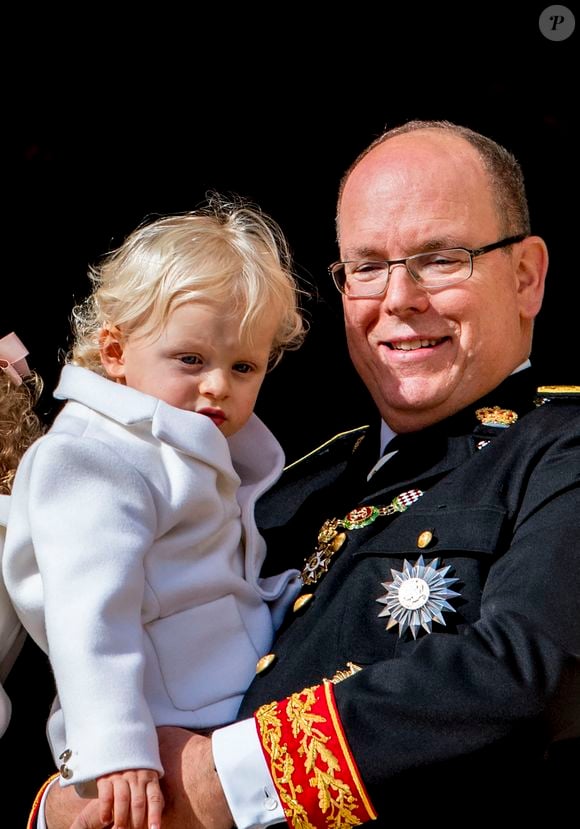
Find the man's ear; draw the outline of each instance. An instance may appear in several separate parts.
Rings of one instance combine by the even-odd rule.
[[[516,246],[515,254],[517,258],[515,263],[518,295],[518,302],[522,319],[531,320],[537,315],[541,307],[544,293],[545,281],[548,265],[548,252],[545,242],[539,236],[529,236]]]
[[[120,330],[116,327],[101,329],[99,336],[100,359],[104,369],[109,377],[119,382],[123,382],[125,377],[124,354],[123,338]]]

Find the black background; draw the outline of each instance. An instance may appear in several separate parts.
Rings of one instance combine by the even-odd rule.
[[[539,32],[538,19],[545,3],[421,4],[403,4],[353,4],[304,12],[290,6],[174,8],[172,4],[116,9],[89,6],[5,12],[4,48],[13,55],[4,65],[3,102],[6,172],[0,336],[14,329],[30,348],[30,362],[46,379],[40,413],[49,421],[56,411],[50,393],[58,377],[63,349],[69,347],[69,309],[88,292],[87,265],[116,245],[147,216],[193,209],[209,190],[237,193],[256,202],[282,225],[292,246],[297,273],[311,284],[314,295],[307,305],[312,329],[302,350],[288,355],[266,380],[257,410],[281,440],[290,460],[342,429],[368,422],[374,409],[350,366],[343,341],[340,302],[325,269],[336,257],[334,230],[335,197],[340,177],[356,155],[382,130],[411,118],[445,118],[486,133],[511,149],[522,163],[528,187],[533,231],[545,237],[552,255],[544,308],[537,322],[533,360],[544,383],[580,383],[577,352],[579,234],[577,224],[577,53],[578,31],[564,42],[550,42]],[[49,767],[43,730],[51,693],[38,655],[19,661],[7,684],[16,709],[9,730],[0,743],[6,786],[18,777],[22,790],[10,800],[19,827],[34,791]]]
[[[192,9],[178,15],[156,11],[124,24],[114,17],[35,20],[33,35],[23,21],[14,32],[20,47],[8,101],[12,183],[4,283],[14,300],[2,302],[1,333],[15,328],[31,350],[30,362],[44,375],[47,388],[40,407],[47,420],[56,412],[49,392],[58,378],[62,350],[69,345],[69,309],[88,292],[87,265],[117,244],[145,217],[195,208],[209,190],[237,193],[258,203],[282,225],[292,248],[297,273],[308,282],[315,296],[306,304],[312,331],[300,352],[288,355],[267,379],[257,410],[283,442],[290,460],[340,429],[365,423],[373,413],[368,397],[349,365],[343,339],[340,302],[325,269],[337,256],[333,224],[338,179],[356,155],[383,129],[411,118],[447,118],[488,134],[515,152],[525,171],[534,232],[545,236],[551,255],[547,294],[537,325],[533,358],[544,383],[580,383],[576,354],[577,243],[577,149],[572,143],[576,117],[575,66],[577,31],[565,42],[548,41],[539,30],[538,19],[543,3],[517,9],[495,2],[467,11],[446,3],[426,12],[418,3],[373,12],[364,8],[320,13],[316,19],[280,8],[259,14],[239,7],[203,18]]]

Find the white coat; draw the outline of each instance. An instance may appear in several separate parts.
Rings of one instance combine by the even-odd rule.
[[[25,636],[25,631],[15,612],[3,582],[0,577],[0,736],[3,734],[9,723],[11,711],[11,703],[1,684],[6,678],[24,642]],[[2,559],[6,525],[8,516],[9,502],[9,496],[0,494],[0,564]]]
[[[20,618],[37,643],[49,653],[59,693],[47,727],[55,761],[66,749],[67,782],[88,794],[85,782],[117,769],[161,768],[155,726],[168,724],[202,729],[233,720],[258,658],[269,649],[275,629],[298,589],[298,572],[294,570],[264,580],[259,575],[266,548],[253,519],[255,501],[280,476],[284,456],[276,439],[254,414],[240,432],[226,439],[209,418],[179,409],[82,368],[66,366],[54,396],[69,401],[50,430],[28,450],[20,464],[13,487],[4,557],[4,579]]]

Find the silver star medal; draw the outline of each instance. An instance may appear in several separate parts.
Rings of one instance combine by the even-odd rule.
[[[415,640],[421,626],[428,634],[432,633],[432,622],[435,621],[442,625],[446,624],[442,616],[443,611],[457,612],[446,600],[462,595],[448,588],[459,578],[445,578],[452,565],[438,569],[439,559],[435,559],[426,565],[421,555],[413,566],[405,558],[402,572],[391,569],[393,580],[382,584],[387,591],[386,595],[375,600],[387,606],[379,613],[379,617],[390,617],[386,627],[387,631],[398,623],[400,637],[409,628]]]

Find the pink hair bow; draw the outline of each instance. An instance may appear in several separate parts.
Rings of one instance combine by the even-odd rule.
[[[29,352],[21,341],[14,332],[12,332],[0,339],[0,369],[5,372],[15,385],[20,386],[23,380],[21,379],[31,374],[29,367],[25,358]]]

